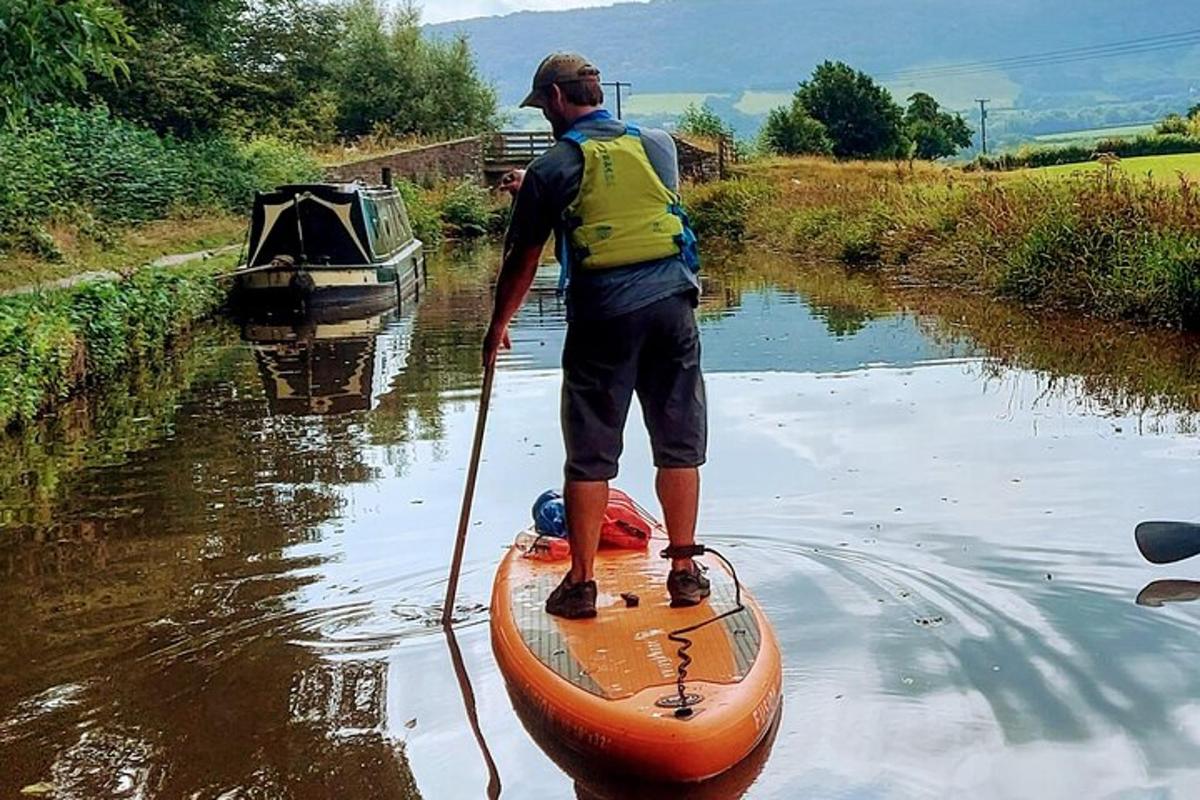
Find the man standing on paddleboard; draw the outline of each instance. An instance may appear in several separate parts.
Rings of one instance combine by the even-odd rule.
[[[599,69],[577,54],[551,54],[540,63],[522,107],[539,108],[552,127],[558,143],[507,182],[506,189],[516,192],[491,322],[483,347],[484,365],[493,365],[499,350],[510,348],[508,326],[531,286],[544,245],[553,231],[564,279],[568,324],[563,356],[561,418],[566,452],[564,497],[572,556],[572,568],[546,600],[546,612],[573,620],[595,616],[596,588],[592,570],[612,479],[617,476],[625,422],[634,392],[638,395],[657,467],[656,485],[672,548],[694,545],[699,493],[699,466],[705,462],[707,439],[706,404],[695,311],[700,289],[695,241],[679,203],[677,154],[673,139],[663,131],[643,130],[615,119],[604,108]],[[696,605],[709,595],[709,582],[690,558],[674,558],[666,586],[674,606]]]

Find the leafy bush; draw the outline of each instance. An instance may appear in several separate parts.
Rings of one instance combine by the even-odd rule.
[[[13,130],[0,132],[0,247],[17,245],[37,250],[44,224],[53,219],[92,220],[108,224],[134,223],[163,218],[179,208],[243,211],[248,208],[254,189],[315,178],[320,174],[316,163],[297,147],[274,139],[258,139],[243,143],[219,136],[187,143],[112,117],[103,106],[85,110],[55,105],[38,111],[30,120]]]
[[[706,104],[689,103],[678,119],[676,129],[681,134],[701,137],[711,139],[734,138],[732,127],[727,123],[711,108]]]
[[[1155,133],[1161,136],[1174,135],[1181,135],[1185,136],[1189,134],[1189,129],[1188,120],[1177,114],[1171,114],[1156,124],[1154,129]]]
[[[778,155],[831,155],[833,151],[833,144],[823,124],[810,116],[798,102],[793,102],[790,106],[777,108],[770,111],[767,119],[760,133],[759,144],[764,151]]]
[[[400,181],[395,185],[404,200],[414,235],[428,247],[437,246],[443,239],[441,217],[438,209],[425,190],[408,181]]]
[[[698,237],[713,236],[737,242],[745,238],[751,213],[771,192],[770,187],[757,181],[727,180],[696,186],[689,191],[685,199],[690,220]]]
[[[445,226],[453,236],[464,238],[476,238],[486,235],[492,228],[491,196],[487,189],[472,181],[463,181],[454,185],[441,200],[440,215]]]
[[[0,298],[0,428],[29,421],[49,403],[64,398],[79,385],[112,377],[133,362],[163,347],[170,339],[216,309],[224,299],[224,289],[203,269],[144,269],[119,282],[96,282],[71,290]]]
[[[1122,158],[1169,155],[1200,152],[1200,136],[1172,134],[1165,135],[1140,136],[1130,139],[1119,138],[1102,140],[1093,145],[1073,145],[1049,148],[1045,147],[1023,148],[1014,154],[1005,154],[993,157],[980,156],[968,168],[999,171],[1089,162],[1102,153],[1111,153]]]

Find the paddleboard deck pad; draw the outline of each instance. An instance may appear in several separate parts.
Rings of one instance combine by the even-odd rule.
[[[568,748],[622,773],[661,781],[696,782],[725,772],[753,751],[774,723],[781,703],[781,660],[775,636],[764,614],[742,587],[742,610],[685,635],[692,642],[684,685],[688,711],[679,715],[678,643],[667,638],[671,631],[696,625],[736,608],[734,578],[716,558],[704,558],[713,593],[702,605],[672,609],[665,585],[670,562],[657,554],[666,541],[654,539],[649,550],[601,549],[596,559],[597,615],[594,619],[569,621],[546,614],[544,602],[569,568],[569,562],[530,559],[517,547],[510,548],[496,573],[491,608],[491,630],[494,652],[511,694]],[[628,603],[621,595],[637,595],[637,604]]]

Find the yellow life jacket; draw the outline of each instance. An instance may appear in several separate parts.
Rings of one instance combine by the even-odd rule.
[[[677,194],[666,186],[649,161],[638,127],[627,124],[625,133],[613,139],[595,139],[574,130],[562,137],[578,145],[583,155],[584,164],[579,193],[565,212],[566,252],[559,252],[564,267],[597,270],[631,265],[681,255],[695,268],[695,238],[688,225]]]

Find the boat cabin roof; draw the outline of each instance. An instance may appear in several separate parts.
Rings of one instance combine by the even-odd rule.
[[[246,268],[264,266],[283,256],[296,264],[340,266],[366,266],[384,262],[415,241],[403,199],[395,188],[354,183],[284,184],[269,192],[257,192],[252,209]]]

